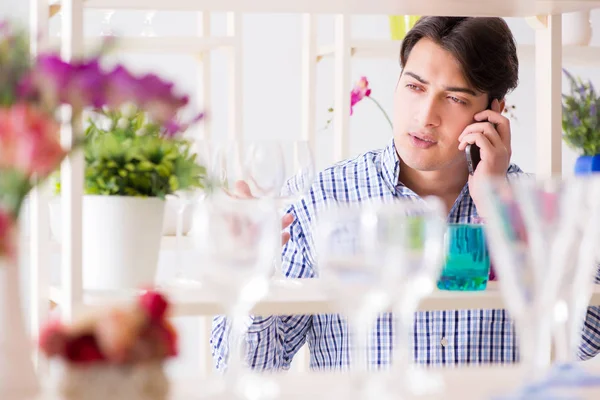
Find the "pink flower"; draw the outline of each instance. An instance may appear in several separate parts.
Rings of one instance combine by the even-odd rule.
[[[60,144],[59,127],[58,123],[41,111],[31,106],[24,104],[17,104],[9,108],[0,108],[0,169],[9,169],[21,171],[28,176],[36,174],[42,177],[46,176],[58,167],[66,153]]]
[[[354,114],[353,113],[353,108],[355,104],[356,104],[364,98],[370,96],[371,92],[367,78],[363,76],[358,81],[355,85],[351,92],[351,100],[350,115]]]

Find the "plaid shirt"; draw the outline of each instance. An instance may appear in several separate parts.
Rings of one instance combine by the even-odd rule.
[[[286,276],[293,278],[311,278],[315,276],[315,264],[310,227],[311,221],[318,207],[329,202],[358,202],[367,198],[418,197],[413,191],[398,182],[400,165],[393,142],[382,150],[372,151],[335,165],[321,172],[307,195],[289,210],[296,217],[290,227],[291,240],[284,246],[282,267]],[[415,362],[428,365],[456,364],[509,363],[518,361],[518,349],[513,323],[505,310],[472,310],[416,312],[412,342],[412,351]],[[311,315],[252,317],[246,339],[247,361],[251,367],[262,370],[289,369],[294,354],[307,342],[310,352],[310,368],[315,369],[346,368],[349,364],[350,346],[346,319],[339,315],[321,314]],[[394,338],[394,325],[391,313],[386,313],[379,316],[370,335],[368,357],[370,366],[376,368],[390,363]],[[600,351],[600,307],[589,307],[578,356],[582,359],[591,358]],[[229,328],[225,317],[219,316],[214,319],[210,342],[217,369],[224,368],[228,349],[226,336]],[[479,217],[466,184],[449,213],[448,223],[470,223]],[[508,176],[523,173],[518,166],[511,164],[507,172]]]

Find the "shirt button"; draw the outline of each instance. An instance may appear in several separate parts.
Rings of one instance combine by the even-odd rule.
[[[448,345],[448,341],[446,337],[443,337],[441,340],[441,344],[444,348],[445,347]]]

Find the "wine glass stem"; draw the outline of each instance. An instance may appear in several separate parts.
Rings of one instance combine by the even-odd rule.
[[[227,368],[228,381],[232,384],[234,384],[240,376],[244,365],[243,361],[245,357],[245,350],[243,345],[246,334],[246,327],[244,323],[245,314],[238,311],[236,307],[232,307],[229,312],[231,322],[231,326],[229,336],[229,350]]]
[[[395,371],[394,375],[399,376],[404,376],[412,364],[412,361],[409,349],[410,349],[410,335],[412,331],[412,318],[413,313],[404,310],[398,312],[396,316],[396,335],[392,359],[393,370]]]
[[[525,368],[526,378],[529,383],[540,379],[543,375],[546,368],[550,365],[551,345],[551,326],[550,319],[546,317],[536,317],[534,313],[534,317],[530,316],[526,318],[521,318],[519,322],[520,328],[518,333],[520,345],[520,353],[521,361]]]
[[[359,312],[349,318],[349,329],[354,332],[352,343],[351,360],[351,366],[353,371],[358,372],[366,372],[368,369],[367,362],[368,364],[367,349],[369,326],[369,321],[364,312]]]

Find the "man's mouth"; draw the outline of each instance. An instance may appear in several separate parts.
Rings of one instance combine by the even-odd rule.
[[[437,144],[437,141],[433,140],[433,138],[424,135],[416,134],[410,133],[412,134],[409,134],[411,142],[414,146],[418,148],[425,149],[429,148]]]

